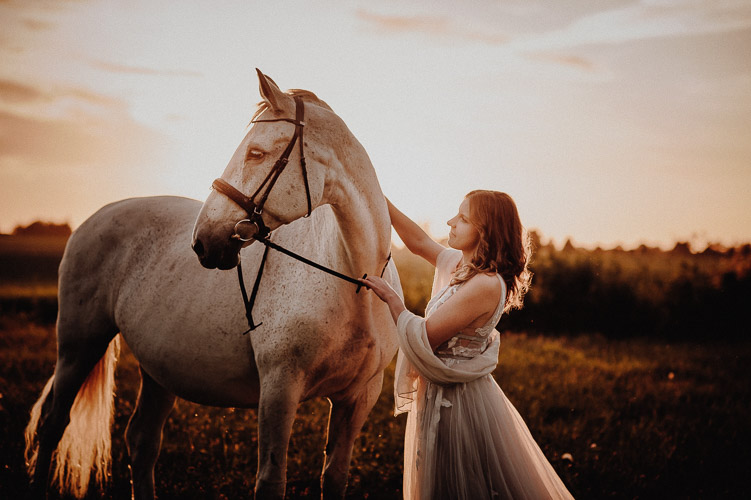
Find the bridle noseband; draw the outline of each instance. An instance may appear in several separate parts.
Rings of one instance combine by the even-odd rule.
[[[245,242],[254,239],[266,245],[258,270],[250,298],[248,298],[243,278],[241,263],[239,259],[237,269],[239,283],[246,311],[246,317],[249,327],[245,334],[257,328],[263,323],[255,324],[252,317],[252,309],[258,292],[263,271],[270,247],[308,265],[356,285],[357,294],[363,285],[359,280],[343,274],[308,259],[270,241],[270,230],[262,218],[263,208],[271,191],[287,164],[295,143],[299,142],[300,160],[307,201],[307,217],[313,213],[304,152],[303,132],[305,124],[304,119],[304,104],[300,96],[295,96],[296,119],[283,118],[260,120],[252,120],[251,123],[268,122],[288,122],[295,125],[295,132],[282,154],[252,196],[247,196],[223,179],[218,178],[213,181],[212,188],[226,196],[247,212],[248,218],[239,220],[234,227],[234,233],[231,238]],[[244,236],[241,232],[242,225],[255,226],[255,230]],[[381,273],[382,277],[391,258],[390,251]],[[260,201],[255,201],[260,194]],[[364,274],[362,280],[368,275]]]
[[[232,237],[242,241],[249,241],[254,238],[258,240],[266,238],[269,234],[270,230],[263,221],[262,215],[264,206],[276,182],[288,163],[290,155],[296,142],[299,143],[300,162],[307,201],[307,212],[306,217],[311,215],[312,207],[304,150],[303,133],[305,124],[304,119],[304,104],[300,96],[294,97],[296,108],[296,119],[284,118],[257,120],[252,120],[251,123],[268,122],[288,122],[295,125],[295,131],[287,146],[252,196],[248,197],[226,181],[220,178],[214,180],[212,184],[213,189],[225,195],[246,211],[249,217],[238,221],[235,225],[235,231]],[[256,225],[256,230],[252,236],[248,237],[240,234],[240,229],[243,224]],[[256,198],[260,195],[260,199],[256,203]]]

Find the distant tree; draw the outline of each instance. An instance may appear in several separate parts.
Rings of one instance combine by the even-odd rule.
[[[674,247],[670,252],[677,255],[689,255],[692,253],[690,243],[686,242],[677,242]]]
[[[724,255],[726,251],[721,245],[717,244],[709,244],[700,254],[704,256],[716,257]]]
[[[641,244],[635,249],[631,251],[634,253],[643,255],[656,254],[662,253],[658,247],[650,247],[645,244]]]
[[[57,224],[48,222],[36,221],[27,226],[18,226],[13,230],[12,234],[18,236],[46,236],[67,237],[71,235],[72,229],[68,223],[62,224]]]

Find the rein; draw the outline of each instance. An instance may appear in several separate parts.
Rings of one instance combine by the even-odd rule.
[[[243,278],[241,260],[238,260],[237,270],[239,284],[245,308],[249,329],[245,331],[244,335],[262,325],[262,323],[255,324],[251,313],[258,293],[263,272],[270,247],[297,260],[357,286],[355,293],[358,293],[363,285],[359,280],[346,275],[315,262],[270,241],[270,230],[265,224],[262,218],[263,208],[273,187],[287,164],[295,143],[299,141],[300,160],[307,201],[307,218],[312,214],[312,206],[304,154],[303,131],[305,125],[304,118],[304,105],[300,96],[294,98],[296,109],[296,119],[284,118],[260,120],[253,120],[252,123],[267,122],[288,122],[295,125],[294,135],[281,155],[252,196],[248,197],[226,181],[220,178],[213,180],[212,188],[226,196],[246,211],[249,217],[235,223],[235,232],[231,238],[243,241],[255,240],[265,245],[264,251],[250,297],[247,293]],[[239,233],[239,228],[243,225],[255,225],[255,231],[251,231],[252,236],[244,236]],[[381,273],[381,278],[391,258],[390,251]],[[255,198],[260,194],[260,200],[256,203]],[[364,274],[362,280],[368,275]]]
[[[315,262],[302,256],[271,241],[267,238],[256,240],[266,246],[259,267],[250,297],[248,297],[243,277],[241,260],[238,261],[237,270],[239,284],[246,312],[246,318],[248,323],[249,329],[242,333],[244,335],[254,330],[263,324],[263,322],[255,324],[252,315],[252,310],[256,299],[269,250],[271,248],[291,257],[307,265],[325,272],[345,281],[352,283],[357,287],[355,293],[358,294],[363,285],[360,280],[349,276]],[[391,252],[389,252],[384,265],[381,271],[380,276],[382,277],[391,259]],[[361,279],[368,277],[366,272]]]

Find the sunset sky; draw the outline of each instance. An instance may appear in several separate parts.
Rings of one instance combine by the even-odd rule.
[[[669,248],[678,239],[700,246],[710,241],[731,245],[751,241],[751,1],[493,0],[347,1],[48,1],[0,0],[0,232],[38,219],[78,225],[103,204],[127,197],[168,194],[204,199],[236,148],[259,98],[255,67],[272,77],[283,88],[303,88],[315,92],[341,116],[371,156],[385,194],[416,221],[427,223],[436,237],[447,235],[446,223],[468,190],[482,188],[502,190],[515,197],[524,224],[560,245],[570,236],[577,245],[634,247],[641,243]]]

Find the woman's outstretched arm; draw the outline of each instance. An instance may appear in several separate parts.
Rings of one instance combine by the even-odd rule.
[[[431,347],[435,349],[444,342],[471,325],[479,322],[483,323],[489,319],[499,301],[502,290],[498,279],[484,274],[480,274],[471,279],[464,285],[426,320],[426,330]],[[396,324],[400,315],[406,308],[401,299],[389,284],[380,277],[370,276],[360,281],[369,289],[373,291],[378,297],[388,305],[393,320]]]
[[[421,228],[413,221],[394,206],[387,197],[387,203],[392,225],[401,239],[409,250],[414,254],[423,258],[434,266],[436,265],[436,259],[444,247],[435,241]]]

